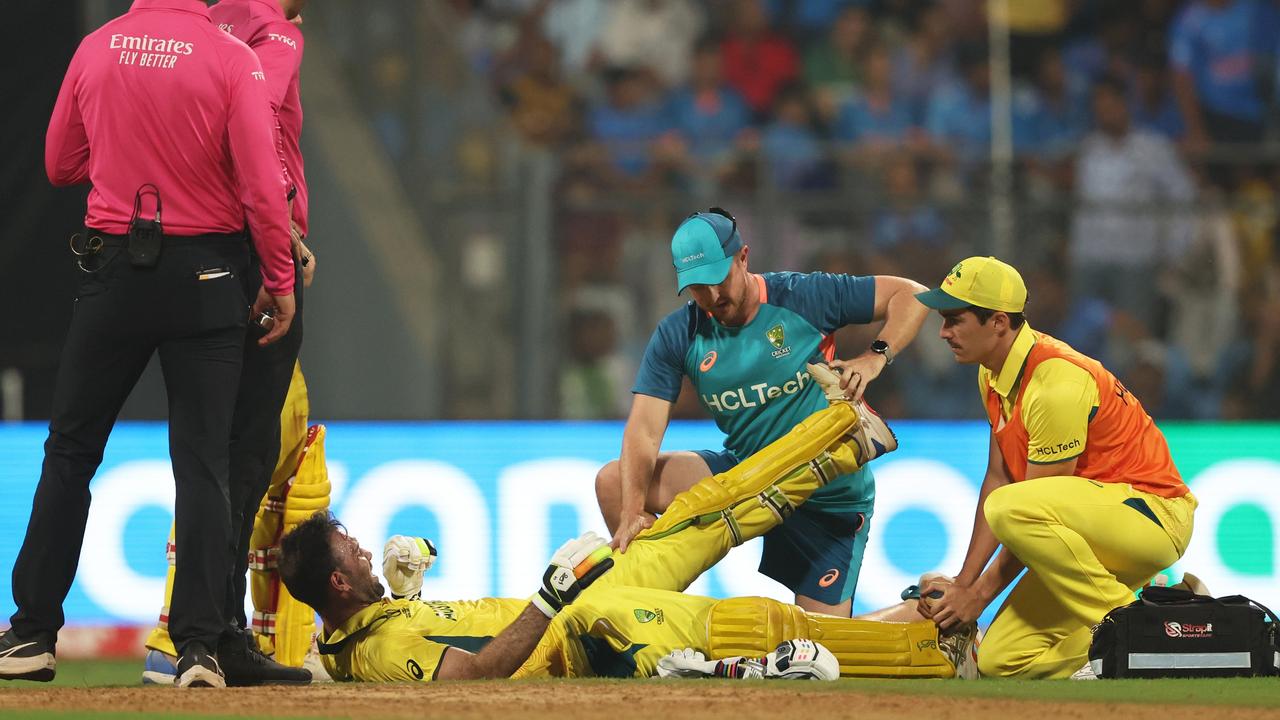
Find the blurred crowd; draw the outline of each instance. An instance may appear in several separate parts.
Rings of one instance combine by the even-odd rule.
[[[934,286],[959,257],[991,250],[992,140],[1006,138],[1013,150],[1014,261],[1028,278],[1030,323],[1109,365],[1158,419],[1280,418],[1280,246],[1277,235],[1280,3],[1276,0],[1010,0],[1008,123],[992,123],[993,86],[986,2],[967,0],[431,0],[425,21],[405,28],[394,2],[365,2],[360,21],[382,35],[372,60],[360,50],[359,84],[378,135],[410,181],[422,177],[424,164],[446,164],[458,184],[495,175],[490,129],[516,141],[518,152],[553,158],[553,226],[561,332],[560,411],[567,419],[624,417],[636,362],[657,319],[677,305],[665,243],[681,217],[703,206],[723,205],[736,215],[756,269],[903,275]],[[958,368],[931,325],[869,393],[890,417],[978,417],[972,368]],[[875,332],[842,331],[837,344],[844,357],[859,353]],[[683,398],[680,413],[698,416],[697,399]]]

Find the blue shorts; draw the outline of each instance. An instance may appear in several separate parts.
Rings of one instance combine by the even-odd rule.
[[[854,596],[870,530],[871,511],[836,511],[828,508],[818,509],[802,504],[784,524],[766,534],[759,571],[782,584],[795,593],[831,605],[840,604]],[[725,472],[740,462],[730,450],[719,451],[703,450],[693,451],[705,461],[713,474]]]

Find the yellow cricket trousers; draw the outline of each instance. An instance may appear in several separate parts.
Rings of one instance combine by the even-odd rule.
[[[1125,483],[1105,483],[1074,476],[1059,476],[1022,481],[998,488],[987,497],[984,510],[989,525],[1002,546],[1026,564],[1027,572],[1014,588],[989,629],[979,651],[979,668],[984,677],[1067,678],[1086,663],[1092,628],[1113,608],[1132,602],[1135,590],[1181,557],[1191,537],[1196,499],[1190,494],[1171,500],[1140,491]]]

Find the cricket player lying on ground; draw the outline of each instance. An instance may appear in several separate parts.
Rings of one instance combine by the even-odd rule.
[[[416,599],[431,549],[415,538],[394,538],[384,555],[386,575],[396,599],[384,599],[384,588],[372,572],[372,556],[328,513],[317,513],[282,539],[279,572],[288,592],[317,610],[324,624],[318,643],[325,668],[335,680],[393,681],[562,676],[648,677],[656,674],[740,677],[953,677],[960,659],[972,659],[973,627],[941,639],[933,622],[884,623],[806,613],[798,607],[763,598],[714,599],[681,594],[688,585],[734,547],[777,526],[817,488],[875,458],[874,440],[889,451],[897,446],[888,426],[862,406],[834,400],[831,407],[811,416],[786,435],[726,473],[706,478],[679,496],[653,526],[637,536],[626,554],[611,557],[605,540],[589,533],[564,545],[555,553],[540,590],[529,600],[491,598],[443,602]]]

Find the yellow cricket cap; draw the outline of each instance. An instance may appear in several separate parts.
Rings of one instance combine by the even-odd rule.
[[[974,306],[996,311],[1016,313],[1024,311],[1027,298],[1026,286],[1021,276],[1015,268],[993,257],[974,256],[963,260],[956,264],[938,288],[916,294],[916,298],[927,307],[938,310],[956,310]]]

